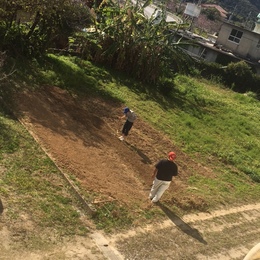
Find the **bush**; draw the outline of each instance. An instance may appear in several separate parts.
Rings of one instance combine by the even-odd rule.
[[[256,93],[257,98],[260,99],[260,76],[255,74],[253,74],[252,79],[252,85],[250,87],[252,92]]]
[[[217,63],[208,62],[204,61],[196,61],[196,70],[193,70],[192,75],[196,77],[194,71],[199,70],[199,75],[207,80],[211,80],[218,83],[221,83],[237,92],[243,93],[250,92],[254,93],[256,98],[259,99],[260,97],[260,76],[254,73],[251,68],[247,63],[243,61],[237,62],[232,62],[228,64],[228,65],[224,67]]]
[[[202,10],[202,14],[205,14],[207,18],[208,19],[212,21],[214,21],[219,20],[220,16],[218,11],[213,8],[208,8],[210,9],[206,9]]]
[[[200,75],[204,78],[209,79],[207,80],[212,80],[212,78],[218,78],[221,79],[217,81],[221,81],[221,80],[223,76],[223,66],[217,63],[202,61],[198,61],[196,65],[196,66],[200,71]]]
[[[170,94],[174,87],[174,80],[166,78],[161,78],[157,86],[158,91],[164,96],[170,96]]]
[[[243,93],[247,91],[251,91],[254,84],[253,73],[250,67],[246,62],[242,61],[238,62],[235,62],[237,63],[232,62],[226,67],[224,75],[224,83],[230,88],[231,88],[236,91]]]

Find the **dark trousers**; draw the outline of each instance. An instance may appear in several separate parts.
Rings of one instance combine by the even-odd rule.
[[[127,119],[123,127],[122,132],[123,135],[127,136],[129,132],[133,125],[133,122],[129,122]]]

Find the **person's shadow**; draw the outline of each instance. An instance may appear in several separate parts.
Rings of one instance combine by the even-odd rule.
[[[126,141],[125,142],[130,148],[131,149],[136,152],[137,152],[138,155],[142,158],[142,162],[146,164],[151,164],[151,160],[139,149],[133,145],[129,143]]]
[[[157,204],[163,211],[174,224],[185,233],[190,236],[196,239],[200,242],[206,245],[207,243],[203,238],[197,229],[195,229],[190,226],[186,223],[180,218],[176,215],[168,208],[159,202],[157,202]]]

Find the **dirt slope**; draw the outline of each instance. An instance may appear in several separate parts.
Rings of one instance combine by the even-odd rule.
[[[154,163],[165,156],[171,150],[176,151],[180,174],[172,186],[175,192],[173,194],[175,200],[180,200],[182,196],[178,196],[178,192],[185,190],[182,180],[196,172],[204,175],[213,176],[212,172],[194,162],[179,151],[170,140],[166,139],[158,132],[150,128],[139,117],[125,143],[118,139],[124,121],[117,118],[122,115],[122,107],[96,99],[82,99],[73,97],[67,92],[55,87],[48,86],[39,91],[22,93],[17,99],[19,118],[34,135],[60,168],[72,173],[86,190],[98,192],[108,199],[114,199],[130,205],[139,201],[141,207],[146,206],[149,188],[152,182],[151,176]]]
[[[184,154],[169,140],[165,138],[157,131],[148,127],[146,123],[140,118],[135,123],[127,142],[121,142],[118,138],[120,130],[124,121],[118,119],[123,107],[98,99],[78,98],[61,89],[50,86],[45,86],[38,92],[25,92],[17,96],[17,107],[16,112],[20,119],[61,169],[75,176],[85,190],[101,193],[100,200],[117,200],[131,208],[134,204],[139,203],[139,207],[146,208],[149,202],[147,198],[150,186],[152,182],[151,175],[154,163],[165,156],[170,149],[176,151],[180,174],[162,200],[162,204],[157,208],[165,214],[165,222],[154,224],[144,229],[133,230],[126,234],[120,234],[109,237],[108,247],[116,248],[125,259],[240,259],[257,241],[260,231],[259,221],[260,215],[259,205],[254,205],[249,209],[237,209],[233,212],[226,211],[222,216],[217,214],[206,217],[197,218],[193,216],[186,219],[182,219],[175,215],[163,204],[164,200],[173,201],[177,204],[181,204],[183,200],[193,200],[193,204],[204,202],[199,198],[185,198],[185,179],[195,172],[213,178],[213,173],[207,168],[196,163]],[[92,240],[86,239],[89,248],[86,252],[86,243],[70,241],[78,254],[66,251],[69,241],[62,245],[62,250],[67,252],[66,258],[58,258],[57,252],[52,252],[44,258],[41,254],[35,255],[35,259],[106,259],[106,253],[90,254]],[[244,237],[239,236],[241,230]],[[226,246],[222,241],[229,242]],[[231,237],[234,242],[230,243]],[[84,253],[80,254],[81,249]]]

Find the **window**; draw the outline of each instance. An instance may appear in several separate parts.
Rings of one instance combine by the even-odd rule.
[[[205,48],[203,49],[202,49],[200,53],[200,57],[203,59],[205,59],[207,55],[207,49]]]
[[[231,41],[236,42],[234,43],[239,43],[241,38],[242,38],[243,32],[239,31],[235,29],[232,29],[231,33],[228,39]]]

